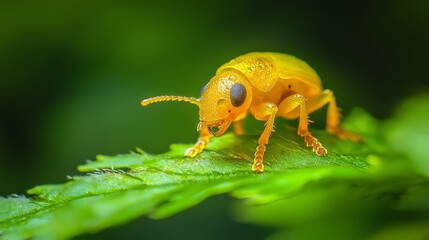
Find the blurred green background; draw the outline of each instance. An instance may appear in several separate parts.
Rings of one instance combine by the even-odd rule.
[[[198,1],[46,1],[1,1],[0,6],[0,102],[1,106],[0,129],[0,196],[22,192],[37,184],[65,182],[67,175],[77,174],[76,166],[101,154],[123,153],[138,147],[152,153],[166,152],[170,143],[190,143],[197,139],[198,108],[190,104],[164,103],[142,109],[139,104],[143,98],[165,94],[198,96],[200,90],[221,64],[241,54],[256,51],[274,51],[292,54],[308,62],[320,74],[325,88],[333,89],[345,115],[355,106],[363,107],[380,119],[388,118],[396,105],[403,98],[428,87],[427,58],[429,54],[429,3],[425,1],[324,1],[232,1],[222,0],[210,2]],[[269,230],[232,222],[224,209],[229,206],[227,198],[219,197],[170,219],[156,222],[142,219],[123,228],[107,231],[104,236],[123,236],[121,231],[138,234],[165,234],[160,237],[187,236],[200,232],[214,239],[232,237],[228,232],[234,230],[238,236],[258,239],[269,234]],[[323,115],[316,114],[315,118],[324,125]],[[171,228],[169,232],[162,232],[162,228]]]

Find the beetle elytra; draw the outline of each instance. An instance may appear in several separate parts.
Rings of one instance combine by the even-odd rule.
[[[308,147],[312,147],[313,151],[319,156],[327,155],[327,150],[308,130],[309,121],[308,114],[328,104],[326,130],[342,139],[350,139],[356,142],[361,138],[357,135],[340,128],[340,112],[337,106],[333,92],[322,88],[321,81],[316,72],[305,62],[291,55],[267,52],[255,52],[240,56],[221,66],[217,71],[214,77],[202,88],[200,98],[176,96],[160,96],[146,99],[141,102],[142,107],[152,103],[164,101],[184,101],[197,105],[199,109],[199,123],[197,127],[200,136],[195,144],[185,152],[186,156],[193,157],[202,151],[208,144],[211,137],[222,135],[233,122],[235,134],[243,134],[243,119],[250,113],[255,119],[266,122],[265,128],[260,136],[254,156],[253,171],[258,172],[264,172],[263,158],[270,135],[273,130],[275,117],[281,117],[287,119],[299,119],[297,134],[301,136]]]

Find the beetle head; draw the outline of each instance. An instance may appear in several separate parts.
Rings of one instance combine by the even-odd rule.
[[[231,123],[239,116],[247,111],[252,100],[252,89],[246,77],[236,70],[234,69],[226,69],[216,74],[201,90],[201,95],[199,99],[191,97],[175,96],[160,96],[144,99],[141,103],[142,106],[146,106],[153,103],[167,101],[182,101],[191,103],[199,106],[199,113],[200,121],[197,127],[197,131],[208,131],[211,135],[219,136],[223,134],[228,128]]]
[[[252,98],[252,89],[246,77],[236,70],[232,69],[227,69],[218,73],[205,85],[201,91],[201,96],[198,100],[200,122],[197,129],[199,131],[205,128],[213,135],[218,136],[222,135],[228,128],[231,123],[240,115],[246,112],[250,105]]]

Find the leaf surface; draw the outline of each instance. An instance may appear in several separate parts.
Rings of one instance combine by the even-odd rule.
[[[271,136],[265,157],[265,172],[257,175],[251,171],[253,156],[257,143],[258,135],[237,136],[229,134],[213,139],[207,150],[191,160],[183,156],[184,151],[192,145],[174,144],[168,153],[157,155],[151,155],[139,149],[135,152],[113,156],[98,155],[96,160],[77,167],[85,175],[72,177],[67,183],[37,186],[27,191],[30,196],[12,196],[0,199],[0,235],[6,239],[36,238],[49,239],[65,239],[85,233],[99,231],[106,228],[124,223],[145,215],[156,219],[165,218],[198,204],[208,197],[220,194],[227,194],[253,204],[266,204],[291,198],[306,189],[317,184],[336,183],[344,183],[366,187],[365,194],[376,195],[382,192],[396,192],[410,186],[418,186],[427,184],[427,178],[420,176],[406,159],[395,153],[391,153],[387,142],[381,138],[382,134],[379,128],[366,128],[362,121],[376,126],[379,122],[360,109],[349,115],[346,125],[363,135],[365,139],[364,143],[342,141],[322,131],[312,131],[330,152],[324,157],[318,157],[305,146],[301,138],[296,135],[294,130],[280,130]],[[253,219],[250,215],[245,219]]]

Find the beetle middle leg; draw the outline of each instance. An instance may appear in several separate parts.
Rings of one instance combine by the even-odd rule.
[[[241,120],[233,122],[233,129],[235,134],[238,135],[243,135],[245,132],[244,127],[243,120]]]
[[[274,127],[274,120],[278,109],[276,105],[272,103],[264,103],[259,105],[252,109],[253,115],[258,120],[266,121],[265,128],[258,141],[258,146],[255,153],[254,163],[252,167],[252,170],[259,173],[264,171],[263,158],[264,154],[266,150],[266,146],[265,146],[268,142],[269,138]]]
[[[308,147],[312,147],[314,152],[319,156],[327,155],[327,151],[322,145],[308,130],[308,126],[309,122],[308,115],[306,107],[306,101],[305,97],[300,94],[295,94],[286,98],[280,103],[279,108],[279,115],[284,116],[289,116],[288,114],[295,110],[299,106],[299,118],[298,135],[304,138],[305,143]]]
[[[245,112],[244,112],[237,117],[233,123],[233,128],[236,135],[241,135],[245,134],[244,125],[244,119],[245,119],[247,115],[247,111]]]

